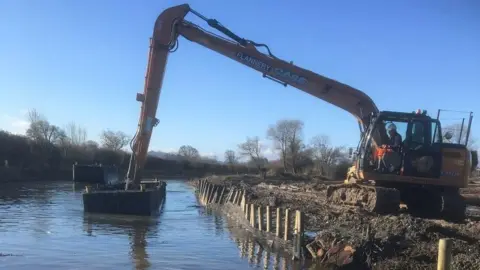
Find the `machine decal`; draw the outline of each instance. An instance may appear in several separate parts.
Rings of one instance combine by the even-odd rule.
[[[447,171],[441,171],[441,175],[444,176],[451,176],[455,177],[461,175],[457,172]]]
[[[254,57],[248,55],[241,52],[237,52],[236,55],[239,59],[246,63],[247,63],[255,68],[260,69],[266,72],[272,72],[276,75],[288,81],[294,82],[298,84],[303,84],[301,85],[308,83],[308,80],[304,77],[301,76],[297,74],[281,68],[273,68],[269,65]]]
[[[267,72],[271,72],[272,71],[272,67],[261,61],[251,56],[245,54],[241,52],[237,52],[236,56],[244,62],[245,62],[254,67],[265,71]]]

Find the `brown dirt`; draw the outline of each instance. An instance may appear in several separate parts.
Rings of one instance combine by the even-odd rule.
[[[305,213],[305,229],[308,231],[341,239],[356,248],[357,260],[369,260],[372,269],[435,269],[438,243],[440,238],[454,238],[453,255],[454,269],[480,269],[480,208],[469,207],[467,220],[462,223],[453,223],[442,220],[426,219],[411,216],[404,211],[394,215],[380,215],[369,213],[358,208],[348,207],[341,207],[327,204],[325,200],[326,185],[339,182],[327,182],[320,179],[310,180],[299,178],[290,181],[287,177],[271,177],[264,180],[255,176],[237,176],[209,177],[209,182],[245,188],[250,203],[300,210]],[[462,189],[462,194],[469,198],[466,202],[479,200],[480,186],[473,185],[470,189]],[[371,238],[367,239],[365,232],[369,227]]]

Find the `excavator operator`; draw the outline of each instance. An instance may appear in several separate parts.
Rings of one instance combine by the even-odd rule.
[[[391,123],[387,128],[389,136],[389,141],[388,145],[393,148],[399,148],[401,145],[402,141],[402,137],[397,131],[396,125],[393,123]]]

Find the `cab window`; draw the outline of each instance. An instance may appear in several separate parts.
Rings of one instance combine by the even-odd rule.
[[[425,129],[424,122],[420,121],[413,121],[412,126],[411,137],[411,141],[415,143],[422,144],[426,143],[425,142]]]

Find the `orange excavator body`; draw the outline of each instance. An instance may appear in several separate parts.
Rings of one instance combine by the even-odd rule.
[[[383,157],[395,151],[381,146],[388,140],[384,120],[409,122],[409,129],[415,120],[427,125],[436,123],[439,137],[441,130],[439,122],[427,117],[421,117],[414,113],[380,112],[376,105],[370,97],[360,90],[300,67],[278,58],[272,54],[268,46],[238,36],[214,19],[209,19],[194,10],[193,11],[187,3],[169,8],[163,11],[156,20],[151,40],[143,94],[137,94],[137,101],[142,102],[138,129],[131,143],[132,157],[126,179],[138,182],[145,163],[153,129],[159,122],[156,116],[168,55],[176,49],[179,36],[203,46],[248,67],[260,72],[264,77],[286,86],[290,85],[342,109],[353,115],[358,120],[362,142],[356,152],[363,152],[362,156],[356,159],[354,168],[349,172],[349,177],[356,182],[371,180],[381,183],[387,183],[395,188],[395,183],[401,183],[403,188],[412,185],[426,185],[458,188],[466,185],[465,174],[457,171],[468,172],[472,164],[467,160],[465,148],[450,145],[445,148],[441,141],[435,146],[436,164],[439,177],[420,177],[403,175],[403,167],[392,171],[369,169],[382,166],[370,166],[366,164],[381,159],[385,163]],[[226,37],[211,33],[184,19],[188,13],[192,13],[205,21],[212,27],[223,33]],[[426,128],[425,139],[431,143],[434,134],[431,128]],[[424,151],[422,156],[413,156],[412,158],[420,159],[430,155],[428,151]],[[401,157],[402,164],[406,161],[404,152],[393,154]],[[431,164],[426,161],[413,160],[411,164]],[[266,47],[267,54],[260,52],[257,47]],[[430,165],[421,165],[422,171]],[[369,155],[369,149],[377,149]],[[412,154],[413,149],[405,152]]]

